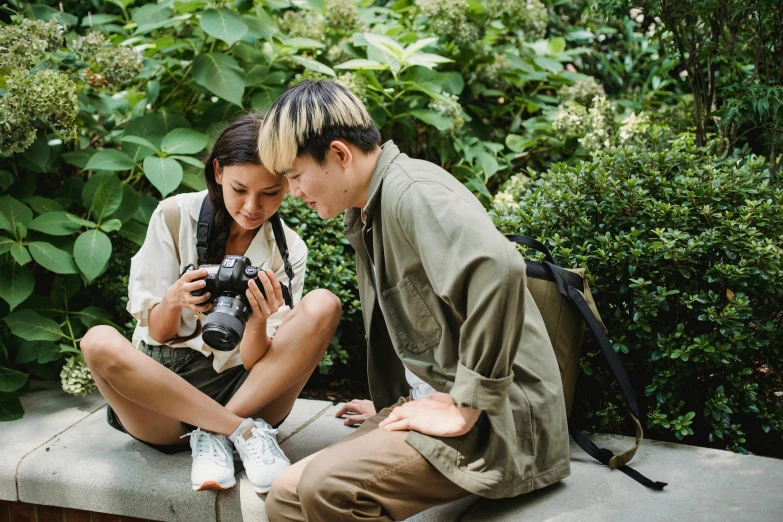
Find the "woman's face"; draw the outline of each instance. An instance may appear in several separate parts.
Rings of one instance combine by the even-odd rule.
[[[215,161],[215,175],[217,183],[222,186],[224,203],[227,210],[238,226],[247,230],[255,230],[277,211],[288,189],[287,181],[284,177],[272,175],[263,165],[246,164],[226,166],[220,171]]]

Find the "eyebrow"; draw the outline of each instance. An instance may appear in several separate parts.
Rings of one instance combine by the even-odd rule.
[[[279,188],[283,185],[279,183],[274,185],[263,188],[259,190],[266,190],[274,188]],[[243,184],[236,180],[230,180],[234,183],[239,186],[243,188],[248,188],[247,186]]]

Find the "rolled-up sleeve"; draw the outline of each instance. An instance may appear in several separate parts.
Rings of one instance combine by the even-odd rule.
[[[149,313],[153,306],[161,302],[165,293],[171,285],[175,283],[179,277],[179,262],[175,251],[174,242],[164,222],[160,206],[152,214],[145,239],[141,248],[132,259],[129,280],[127,311],[137,320],[142,327],[148,327],[148,321]]]
[[[510,243],[497,231],[481,205],[439,183],[417,182],[409,186],[397,203],[396,216],[405,236],[419,255],[426,275],[435,292],[460,318],[458,353],[459,360],[454,383],[449,392],[457,404],[494,414],[500,413],[508,401],[508,390],[513,380],[512,367],[522,336],[525,308],[525,264]]]

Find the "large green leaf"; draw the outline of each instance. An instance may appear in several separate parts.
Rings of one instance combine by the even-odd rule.
[[[300,56],[291,56],[290,59],[302,65],[306,68],[329,76],[335,77],[336,75],[334,71],[329,67],[315,60],[314,60]]]
[[[110,257],[112,252],[112,246],[111,241],[106,234],[98,230],[94,229],[82,233],[76,240],[74,246],[74,258],[77,266],[89,281],[93,280],[102,272]]]
[[[140,246],[142,246],[146,237],[147,225],[139,223],[138,221],[133,220],[129,220],[118,233],[121,236],[131,241]]]
[[[32,293],[34,289],[35,280],[29,269],[12,262],[0,265],[0,268],[3,272],[4,276],[0,278],[0,297],[7,302],[11,310],[26,300]]]
[[[13,392],[21,388],[28,381],[28,375],[18,371],[0,366],[0,392],[6,393]]]
[[[248,27],[242,20],[236,12],[226,8],[218,9],[207,9],[202,12],[200,19],[200,23],[203,30],[209,35],[226,42],[230,46],[241,38],[248,31]]]
[[[19,265],[24,265],[30,262],[31,258],[26,246],[19,243],[14,243],[10,248],[10,252],[13,257]]]
[[[182,180],[183,174],[183,170],[181,165],[177,161],[170,158],[150,157],[145,159],[143,164],[145,175],[153,185],[160,191],[162,196],[165,197],[179,186]]]
[[[76,313],[84,325],[88,328],[101,324],[115,325],[111,320],[112,318],[110,313],[96,306],[89,306]]]
[[[0,236],[0,254],[5,254],[10,250],[11,246],[17,243],[17,241],[13,239],[4,236]]]
[[[65,153],[61,155],[61,158],[64,159],[66,163],[79,167],[80,169],[84,169],[88,162],[91,157],[99,151],[92,149],[83,149]]]
[[[437,128],[438,130],[443,131],[449,130],[453,128],[453,123],[451,119],[432,110],[426,109],[418,109],[409,112],[416,118]]]
[[[84,170],[97,170],[120,171],[124,171],[132,169],[136,164],[131,157],[120,151],[112,149],[109,149],[96,152],[89,160],[85,166]]]
[[[6,219],[4,220],[0,219],[0,228],[11,231],[15,231],[18,223],[26,225],[33,219],[33,212],[25,205],[9,195],[0,197],[0,211]]]
[[[122,184],[117,176],[113,174],[103,180],[92,198],[91,213],[94,219],[99,223],[107,216],[113,213],[120,207],[123,195],[123,189]]]
[[[219,52],[199,54],[193,61],[192,74],[196,83],[204,87],[219,97],[241,107],[244,90],[244,72],[237,62],[231,57]]]
[[[39,196],[32,196],[24,199],[24,202],[31,207],[35,213],[42,214],[49,212],[65,210],[60,203],[52,199]]]
[[[30,242],[28,247],[33,258],[36,262],[45,268],[53,272],[61,274],[77,274],[78,270],[70,254],[57,248],[49,243],[43,242]]]
[[[206,147],[208,139],[207,135],[191,129],[185,128],[173,129],[163,139],[161,147],[167,154],[194,154],[200,152]]]
[[[13,313],[2,319],[8,326],[13,334],[29,341],[56,341],[65,335],[58,324],[54,321],[44,317],[32,310],[23,310]]]
[[[61,351],[57,344],[51,341],[20,341],[15,360],[15,364],[23,364],[35,361],[42,364],[56,360],[60,357]]]
[[[335,66],[335,69],[356,70],[381,70],[388,69],[389,65],[385,63],[380,63],[379,61],[364,59],[352,59]]]
[[[0,393],[0,422],[5,422],[17,420],[22,418],[24,414],[24,411],[17,395],[9,393]]]

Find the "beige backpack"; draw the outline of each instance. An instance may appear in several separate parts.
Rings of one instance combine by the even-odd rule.
[[[565,269],[555,264],[551,253],[546,246],[534,239],[519,235],[508,235],[509,240],[541,252],[546,257],[542,263],[526,260],[527,285],[542,316],[556,356],[562,381],[567,414],[570,418],[576,384],[585,324],[589,327],[614,375],[617,380],[629,409],[629,413],[636,426],[636,443],[632,448],[616,454],[607,449],[598,448],[585,434],[574,428],[569,419],[569,433],[583,450],[611,469],[618,469],[649,488],[661,490],[667,483],[653,481],[626,465],[633,457],[643,440],[643,432],[639,417],[638,405],[629,380],[608,338],[585,277],[585,269]]]

